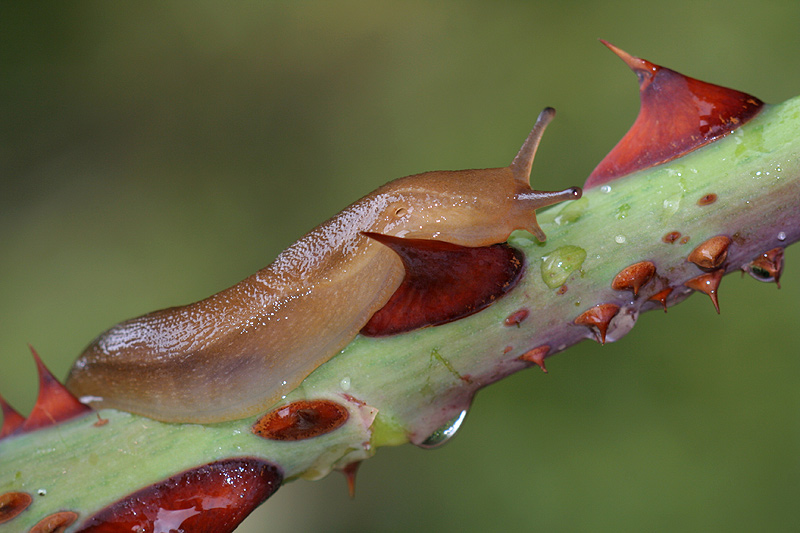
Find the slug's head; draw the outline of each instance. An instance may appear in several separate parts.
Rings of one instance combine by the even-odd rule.
[[[534,127],[509,167],[473,170],[428,172],[395,180],[377,191],[387,205],[384,220],[385,226],[378,232],[394,236],[421,239],[437,239],[465,246],[484,246],[506,241],[513,230],[527,230],[543,242],[546,238],[536,219],[535,210],[561,201],[580,198],[582,192],[578,186],[555,192],[534,191],[530,186],[529,180],[533,161],[544,130],[555,114],[555,109],[547,108],[541,112]]]

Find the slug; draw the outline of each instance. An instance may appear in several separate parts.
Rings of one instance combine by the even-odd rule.
[[[283,251],[273,263],[233,286],[197,303],[157,311],[118,324],[96,338],[75,362],[66,381],[67,388],[94,408],[116,408],[168,422],[210,423],[242,418],[262,412],[296,387],[311,372],[344,348],[402,284],[405,273],[402,261],[390,247],[364,234],[381,234],[392,238],[438,240],[466,247],[482,247],[505,242],[513,230],[527,230],[542,241],[546,238],[536,221],[535,210],[564,200],[580,198],[581,190],[575,186],[559,192],[536,192],[528,185],[531,167],[543,131],[556,112],[546,107],[513,162],[508,167],[476,170],[426,172],[394,180],[363,197]]]

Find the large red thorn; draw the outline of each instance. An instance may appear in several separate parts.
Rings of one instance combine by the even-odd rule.
[[[672,160],[731,132],[755,116],[763,106],[763,102],[749,94],[697,80],[631,55],[605,41],[601,40],[635,72],[639,80],[641,105],[638,117],[633,125],[623,138],[599,164],[587,179],[585,188],[595,187],[623,176]]]
[[[364,234],[389,247],[400,256],[406,271],[405,279],[389,300],[370,320],[360,332],[368,336],[384,336],[397,334],[423,327],[447,323],[474,314],[490,305],[513,288],[522,274],[523,254],[503,243],[485,247],[466,247],[435,240],[407,239],[372,233]]]
[[[243,457],[227,459],[197,467],[175,475],[131,494],[121,500],[106,507],[85,521],[77,531],[81,533],[95,533],[180,531],[186,533],[229,533],[235,530],[244,518],[279,488],[283,479],[282,473],[273,465],[260,459]]]
[[[22,432],[32,431],[62,422],[84,414],[92,412],[90,408],[82,403],[59,382],[45,366],[34,349],[30,347],[33,356],[36,363],[39,376],[39,393],[35,404],[31,413],[22,426]]]

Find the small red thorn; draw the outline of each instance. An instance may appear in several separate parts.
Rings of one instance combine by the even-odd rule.
[[[506,326],[519,326],[529,315],[529,310],[525,308],[521,308],[510,315],[503,321]]]
[[[591,188],[644,169],[670,161],[730,133],[758,114],[764,105],[759,99],[742,92],[697,80],[631,55],[605,41],[601,41],[624,61],[636,74],[639,80],[641,107],[633,126],[593,171],[585,183],[585,188]]]
[[[748,266],[743,267],[743,271],[748,273],[752,278],[765,282],[774,282],[780,290],[780,285],[779,281],[783,268],[784,248],[778,247],[764,253],[753,261]]]
[[[669,295],[673,290],[673,288],[668,287],[650,297],[649,300],[658,301],[663,305],[664,311],[666,314],[667,310],[667,299]]]
[[[521,355],[518,359],[538,365],[544,373],[548,373],[544,361],[546,356],[550,350],[550,345],[542,345],[527,352]]]
[[[22,432],[29,432],[65,421],[84,414],[92,412],[90,408],[82,403],[59,382],[45,366],[34,349],[30,347],[33,356],[36,363],[39,376],[39,393],[32,411],[22,427]]]
[[[0,426],[0,439],[1,439],[13,433],[22,427],[26,419],[21,415],[0,395],[0,409],[2,410],[3,418],[3,423],[1,428]]]
[[[619,311],[620,307],[615,304],[605,303],[607,304],[600,304],[589,309],[583,313],[574,320],[575,324],[589,327],[593,332],[597,341],[602,344],[605,344],[607,330],[612,319],[616,316]]]
[[[714,271],[700,275],[687,281],[684,285],[694,290],[705,293],[710,297],[715,308],[719,315],[720,311],[718,300],[718,287],[725,272],[725,269],[719,269]]]
[[[652,262],[648,261],[642,261],[629,266],[625,268],[617,274],[612,282],[612,289],[617,291],[632,290],[635,296],[638,296],[639,289],[650,281],[655,274],[656,268]]]
[[[356,475],[359,468],[361,464],[361,461],[357,461],[347,464],[341,471],[346,479],[348,488],[348,492],[351,499],[355,498],[356,480]]]
[[[709,271],[719,268],[727,258],[728,248],[732,242],[730,238],[724,235],[718,235],[710,238],[697,246],[688,256],[687,260],[695,264],[702,269]]]

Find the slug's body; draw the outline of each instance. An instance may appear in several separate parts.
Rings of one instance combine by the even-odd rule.
[[[576,187],[559,192],[533,192],[528,183],[532,161],[542,133],[555,111],[546,108],[511,166],[502,168],[424,173],[395,180],[371,193],[316,228],[279,255],[272,264],[230,288],[201,301],[185,306],[162,310],[121,323],[98,337],[75,363],[67,379],[67,387],[96,407],[113,407],[166,421],[214,422],[245,417],[265,410],[296,386],[316,368],[345,347],[400,286],[406,273],[402,262],[394,250],[363,233],[379,234],[402,239],[439,240],[466,247],[482,247],[506,241],[512,230],[525,229],[544,241],[544,234],[536,222],[535,209],[581,195]]]

